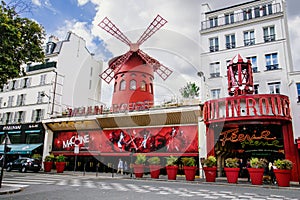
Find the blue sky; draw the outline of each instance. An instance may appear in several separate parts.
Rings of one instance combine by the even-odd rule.
[[[178,88],[183,87],[177,85],[177,88],[172,87],[178,82],[199,81],[199,77],[195,74],[200,71],[199,66],[199,46],[200,10],[201,4],[208,2],[213,10],[224,7],[224,0],[23,0],[32,3],[33,7],[31,13],[23,13],[24,16],[35,20],[44,27],[48,38],[51,34],[57,36],[60,40],[64,39],[68,31],[72,31],[86,40],[88,50],[95,54],[97,59],[105,60],[103,68],[107,68],[106,61],[114,57],[125,53],[129,50],[128,46],[113,38],[98,26],[99,22],[106,16],[114,22],[132,42],[136,41],[158,13],[169,21],[163,28],[156,33],[141,46],[141,49],[168,67],[172,68],[174,72],[172,77],[169,77],[164,83],[159,77],[155,78],[156,82],[155,90],[163,92],[155,92],[157,99],[167,100],[179,96]],[[300,36],[300,7],[299,0],[288,0],[287,3],[289,30],[290,34],[294,63],[300,63],[300,57],[297,53],[300,52],[300,43],[298,39]],[[226,0],[226,6],[249,1],[247,0]],[[102,93],[111,93],[111,87],[103,83],[103,89]],[[293,65],[300,71],[299,65]],[[103,101],[109,101],[105,95]],[[4,0],[7,2],[17,0]]]

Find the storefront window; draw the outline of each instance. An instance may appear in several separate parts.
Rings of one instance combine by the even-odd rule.
[[[21,144],[22,143],[21,138],[21,134],[20,133],[16,134],[9,134],[11,133],[8,134],[10,142],[13,144]]]
[[[26,144],[32,144],[43,143],[43,139],[42,134],[38,133],[27,133],[26,136]]]

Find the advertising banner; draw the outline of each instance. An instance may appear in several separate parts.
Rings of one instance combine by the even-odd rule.
[[[87,131],[54,132],[53,151],[74,151],[74,142],[77,137],[80,141],[79,145],[80,151],[97,151],[103,153],[128,152],[147,153],[168,153],[198,153],[198,131],[197,126],[176,126],[172,127],[162,127],[148,128],[126,129]]]

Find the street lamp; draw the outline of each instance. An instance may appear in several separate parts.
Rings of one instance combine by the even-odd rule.
[[[49,100],[48,103],[53,103],[52,104],[51,109],[50,115],[53,115],[54,111],[54,99],[52,99],[52,102],[51,101],[51,96],[50,96],[44,92],[42,92],[41,95],[42,97],[46,97],[44,96],[48,97]]]
[[[11,148],[7,146],[8,142],[8,136],[7,132],[5,132],[4,145],[4,151],[2,161],[1,171],[0,178],[0,189],[2,186],[2,181],[3,177],[4,167],[6,163],[6,153],[10,151]]]

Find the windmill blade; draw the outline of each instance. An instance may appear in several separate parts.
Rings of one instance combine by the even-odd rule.
[[[132,43],[112,22],[106,17],[97,25],[118,39],[129,46],[132,44]]]
[[[142,35],[137,42],[138,45],[140,45],[144,42],[150,37],[163,26],[167,23],[167,21],[159,15],[156,16],[156,17],[151,23]]]
[[[168,68],[160,63],[155,59],[151,57],[147,54],[140,50],[137,51],[137,52],[147,63],[147,64],[151,65],[156,73],[164,80],[165,80],[171,75],[173,71]]]
[[[114,74],[118,72],[123,64],[127,61],[132,54],[133,53],[132,51],[128,51],[128,52],[119,57],[110,64],[109,68],[106,69],[100,76],[103,80],[109,84],[112,80],[114,78]]]

